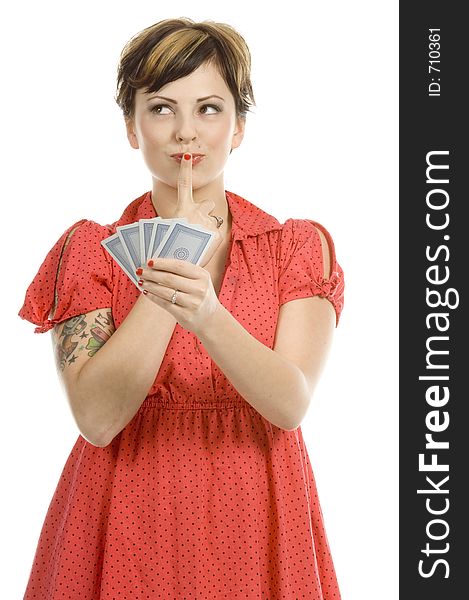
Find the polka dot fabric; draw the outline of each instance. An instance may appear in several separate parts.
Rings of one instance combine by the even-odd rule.
[[[112,302],[112,259],[99,242],[111,234],[106,228],[92,221],[82,219],[68,228],[60,237],[49,252],[27,290],[24,304],[18,315],[38,325],[35,330],[36,334],[46,332],[56,324],[71,317],[97,309],[110,307]]]
[[[105,447],[99,449],[79,435],[67,460],[45,518],[25,594],[25,600],[174,599],[337,600],[341,598],[310,461],[300,427],[290,432],[272,425],[240,396],[210,357],[196,335],[176,324],[163,362],[146,397],[132,421]],[[309,220],[289,219],[282,225],[275,218],[234,193],[225,192],[232,218],[232,237],[219,300],[252,335],[272,349],[280,305],[294,298],[321,295],[333,303],[338,319],[343,305],[343,273],[336,262],[331,237],[321,226]],[[20,315],[37,325],[37,332],[47,331],[56,322],[98,308],[111,307],[116,327],[120,326],[140,293],[118,265],[113,265],[101,251],[100,241],[115,232],[117,226],[156,216],[149,191],[129,204],[120,219],[107,227],[84,219],[62,248],[74,225],[58,239],[29,288]],[[331,247],[331,278],[323,279],[321,242],[316,228],[323,229]],[[54,295],[55,271],[62,251],[62,261]]]
[[[301,298],[318,295],[327,298],[332,304],[336,313],[336,325],[338,323],[343,306],[344,283],[342,270],[336,260],[334,246],[330,234],[320,224],[310,220],[296,220],[290,219],[285,222],[283,235],[285,243],[283,247],[282,258],[283,263],[279,279],[279,301],[280,305],[291,300]],[[330,274],[327,280],[324,276],[322,246],[319,235],[318,229],[323,232],[330,248],[331,260]]]

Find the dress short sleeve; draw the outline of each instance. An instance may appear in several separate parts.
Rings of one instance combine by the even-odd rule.
[[[307,219],[287,219],[283,225],[281,237],[280,255],[279,288],[279,304],[281,305],[291,300],[315,296],[326,297],[332,304],[336,314],[336,327],[344,304],[344,276],[343,271],[336,259],[334,244],[332,238],[327,230],[317,222]],[[331,267],[329,278],[324,278],[324,265],[321,239],[318,229],[323,233],[329,246]]]
[[[18,314],[21,318],[36,324],[35,333],[43,333],[54,327],[57,323],[78,315],[102,308],[112,307],[112,268],[111,259],[100,242],[111,234],[107,228],[91,220],[82,219],[66,229],[47,254],[38,271],[26,291],[24,303]]]

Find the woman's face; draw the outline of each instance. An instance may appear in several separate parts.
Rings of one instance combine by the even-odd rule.
[[[148,94],[141,89],[137,90],[135,100],[135,114],[133,120],[126,120],[127,136],[132,147],[141,150],[146,164],[153,177],[176,189],[180,162],[171,157],[172,154],[188,152],[203,154],[204,158],[200,162],[193,164],[192,180],[194,189],[204,186],[213,181],[222,173],[231,149],[238,147],[243,139],[245,120],[237,118],[234,99],[224,80],[213,65],[204,64],[189,75],[167,84],[154,93]]]

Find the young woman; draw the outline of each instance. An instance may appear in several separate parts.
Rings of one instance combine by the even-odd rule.
[[[250,77],[250,53],[242,36],[227,24],[181,18],[161,21],[141,31],[126,44],[120,57],[116,100],[123,113],[129,144],[140,151],[153,179],[151,188],[130,203],[117,221],[104,226],[86,218],[71,225],[54,244],[29,287],[19,316],[37,325],[36,332],[52,331],[57,368],[80,433],[68,458],[45,519],[25,595],[25,599],[173,598],[240,598],[339,600],[340,595],[311,466],[300,428],[319,377],[343,306],[344,276],[335,256],[333,241],[325,228],[310,219],[289,219],[282,223],[244,198],[224,188],[223,169],[232,150],[242,145],[247,113],[254,100]],[[100,243],[115,233],[117,227],[156,217],[185,219],[212,231],[216,239],[199,265],[179,258],[154,259],[138,270],[138,288]]]

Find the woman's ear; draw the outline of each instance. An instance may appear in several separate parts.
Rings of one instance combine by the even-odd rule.
[[[245,130],[246,121],[246,117],[237,117],[236,122],[236,128],[233,135],[231,146],[232,149],[239,147],[243,139]]]
[[[127,136],[129,142],[132,148],[139,149],[139,145],[137,136],[135,132],[135,125],[134,120],[130,117],[125,117],[125,121]]]

